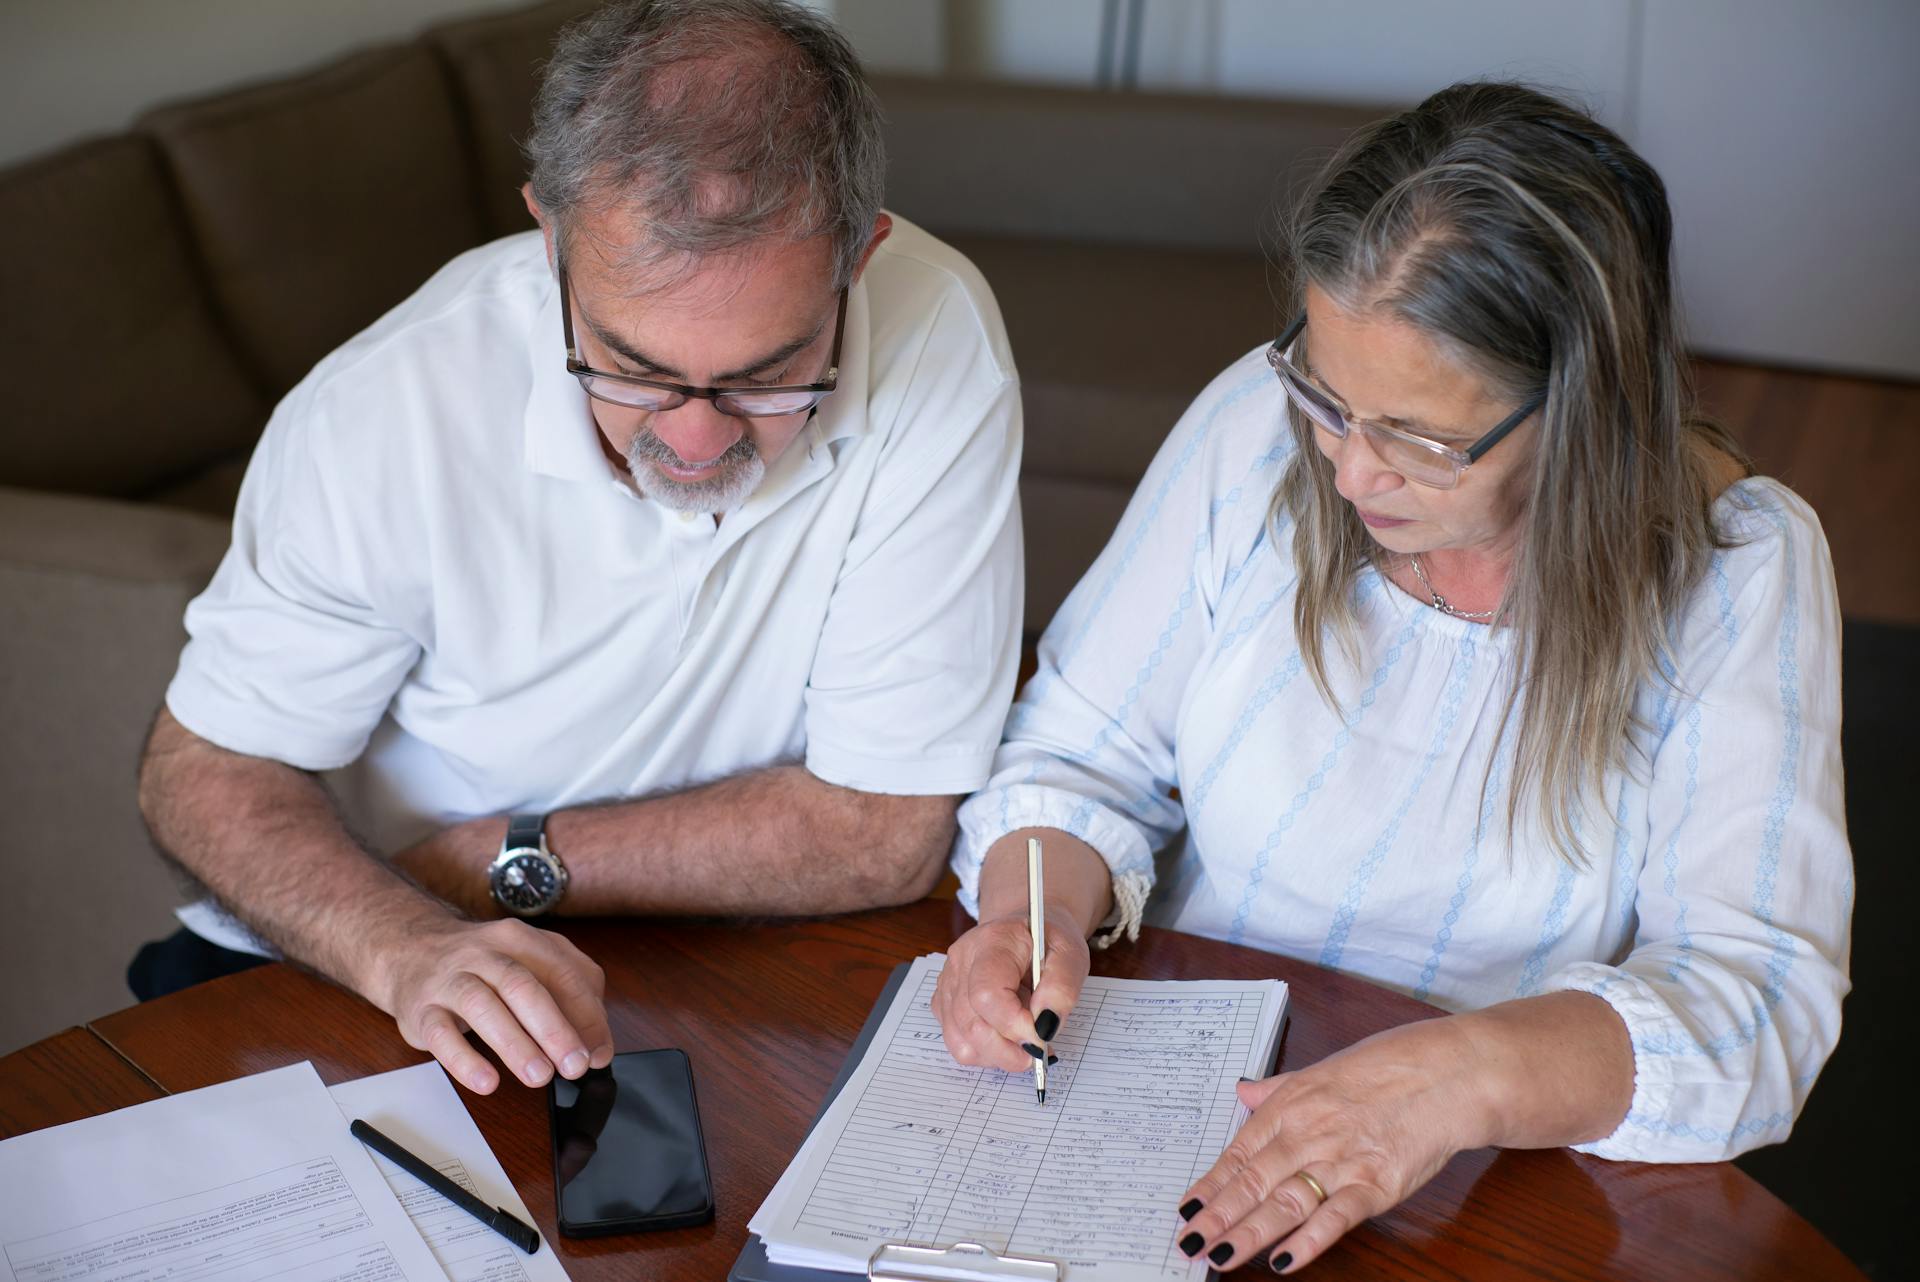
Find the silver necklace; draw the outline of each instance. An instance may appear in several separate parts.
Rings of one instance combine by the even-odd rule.
[[[1468,611],[1459,609],[1450,604],[1432,585],[1423,567],[1417,554],[1410,554],[1411,565],[1415,575],[1430,597],[1432,607],[1446,615],[1472,621],[1487,621],[1492,619],[1496,611]]]

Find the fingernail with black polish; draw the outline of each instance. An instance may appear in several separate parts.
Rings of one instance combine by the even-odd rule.
[[[1289,1251],[1280,1251],[1270,1258],[1269,1263],[1270,1267],[1277,1272],[1285,1269],[1291,1265],[1293,1258]]]
[[[1200,1199],[1195,1198],[1189,1200],[1179,1208],[1178,1214],[1183,1221],[1191,1219],[1201,1209],[1203,1204]]]
[[[1026,1051],[1030,1056],[1036,1059],[1043,1058],[1046,1053],[1039,1047],[1030,1043],[1021,1043],[1022,1049]]]
[[[1186,1256],[1191,1257],[1195,1255],[1205,1241],[1199,1233],[1195,1232],[1187,1235],[1179,1242],[1179,1247]]]
[[[1058,1016],[1050,1010],[1042,1010],[1034,1021],[1036,1030],[1043,1041],[1050,1041],[1058,1030],[1060,1021]]]
[[[1223,1264],[1234,1254],[1234,1247],[1229,1243],[1222,1242],[1213,1248],[1208,1258],[1216,1264]]]
[[[1047,1062],[1049,1066],[1056,1064],[1059,1060],[1059,1055],[1047,1055]]]
[[[1252,1084],[1256,1079],[1243,1076],[1238,1078],[1238,1082],[1241,1084]]]

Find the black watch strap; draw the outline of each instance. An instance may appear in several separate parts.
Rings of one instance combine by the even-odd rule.
[[[522,848],[541,849],[546,814],[535,813],[514,815],[510,817],[503,848],[507,850]]]

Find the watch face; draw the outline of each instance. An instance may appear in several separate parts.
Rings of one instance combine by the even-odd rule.
[[[561,888],[554,866],[537,854],[522,853],[514,856],[493,872],[493,889],[498,900],[510,911],[521,913],[537,912],[557,899]]]

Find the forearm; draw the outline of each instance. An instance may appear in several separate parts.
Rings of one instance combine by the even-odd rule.
[[[165,852],[266,941],[280,951],[380,1002],[383,947],[426,922],[450,921],[449,909],[361,849],[345,830],[324,788],[312,776],[279,762],[228,752],[192,734],[163,709],[148,743],[140,774],[140,805],[154,839]]]
[[[1478,1105],[1469,1111],[1477,1131],[1463,1147],[1541,1148],[1584,1143],[1610,1135],[1624,1118],[1633,1097],[1635,1071],[1631,1041],[1625,1024],[1604,999],[1585,993],[1566,991],[1512,1001],[1445,1020],[1463,1040],[1463,1088]]]
[[[560,911],[577,915],[706,913],[794,915],[837,912],[910,902],[924,897],[938,880],[954,829],[956,798],[882,796],[829,785],[797,765],[760,770],[671,794],[629,802],[556,811],[548,820],[549,842],[568,867],[572,881]]]
[[[983,862],[979,885],[980,920],[984,922],[1012,913],[1025,914],[1028,902],[1027,843],[1030,836],[1043,842],[1046,904],[1065,910],[1080,926],[1084,938],[1105,919],[1112,906],[1112,876],[1107,864],[1090,845],[1058,829],[1020,829],[997,840],[989,849]]]

